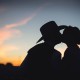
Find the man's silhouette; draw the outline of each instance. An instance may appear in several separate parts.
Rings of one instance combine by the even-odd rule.
[[[65,50],[63,59],[62,59],[62,67],[63,67],[64,74],[68,74],[66,75],[68,77],[68,75],[71,77],[71,74],[72,74],[72,77],[74,77],[75,75],[80,74],[80,50],[77,44],[80,44],[80,30],[77,27],[72,27],[72,26],[70,26],[68,27],[63,31],[63,35],[62,36],[63,36],[63,42],[66,43],[67,46],[67,49]],[[73,76],[74,75],[74,76]]]
[[[25,72],[24,74],[26,75],[28,79],[38,79],[36,80],[41,79],[50,79],[55,78],[55,75],[59,76],[57,75],[59,72],[58,73],[60,65],[61,57],[61,53],[58,51],[54,49],[54,46],[59,43],[61,42],[61,35],[59,31],[61,28],[59,28],[57,24],[53,21],[49,21],[51,22],[48,22],[41,27],[40,29],[42,36],[37,42],[37,43],[41,41],[41,40],[45,40],[43,41],[45,42],[38,44],[32,48],[28,51],[28,54],[24,60],[21,65],[23,72]]]

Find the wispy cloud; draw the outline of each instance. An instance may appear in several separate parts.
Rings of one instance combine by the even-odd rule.
[[[44,4],[38,8],[38,9],[33,12],[33,14],[32,14],[28,17],[24,19],[23,19],[20,21],[16,23],[8,24],[4,26],[4,27],[8,29],[11,28],[18,27],[22,25],[26,24],[30,21],[36,16],[37,16],[39,12],[41,12],[44,8],[45,7],[50,3],[46,3]]]
[[[47,4],[48,3],[45,4],[41,6],[36,10],[35,10],[33,14],[32,14],[28,17],[21,20],[15,23],[9,24],[4,25],[1,29],[0,27],[0,44],[2,44],[7,40],[8,40],[13,37],[14,37],[14,35],[22,33],[21,32],[21,31],[17,29],[14,30],[13,28],[21,26],[26,24],[32,20],[43,8],[44,10],[44,8]]]
[[[17,29],[13,29],[14,27],[18,27],[22,25],[26,24],[31,20],[32,20],[35,15],[36,14],[32,15],[31,16],[20,21],[15,23],[9,24],[6,25],[1,28],[0,29],[0,44],[4,43],[4,41],[5,41],[13,37],[14,37],[14,35],[22,33],[21,32],[21,31]]]
[[[10,24],[5,25],[4,28],[7,29],[8,29],[21,26],[22,25],[26,24],[33,19],[36,15],[37,14],[33,14],[28,17],[18,22]]]

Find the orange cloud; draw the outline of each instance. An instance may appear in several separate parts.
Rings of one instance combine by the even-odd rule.
[[[4,57],[11,52],[15,50],[15,51],[20,49],[14,45],[4,45],[6,44],[0,46],[0,56],[4,56]]]
[[[0,29],[0,46],[2,44],[7,40],[8,40],[13,37],[17,34],[20,34],[22,32],[19,30],[13,30],[9,29],[11,30]]]

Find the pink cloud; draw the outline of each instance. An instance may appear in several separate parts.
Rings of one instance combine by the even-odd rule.
[[[5,29],[3,28],[1,29],[0,30],[0,46],[2,44],[7,40],[8,40],[16,35],[21,33],[21,31],[19,30]]]
[[[36,15],[37,14],[33,14],[28,17],[16,23],[8,24],[3,27],[7,29],[8,29],[21,26],[22,25],[26,24],[33,19]]]
[[[0,44],[2,44],[7,40],[8,40],[18,34],[18,35],[22,32],[20,30],[16,29],[15,30],[12,28],[17,27],[18,27],[22,25],[26,24],[31,20],[32,20],[35,15],[34,13],[32,16],[31,14],[31,16],[20,21],[15,23],[9,24],[6,25],[1,28],[0,29]]]
[[[13,28],[21,26],[26,24],[34,18],[39,12],[40,11],[42,10],[45,5],[40,7],[35,11],[34,12],[34,13],[28,17],[19,21],[15,23],[9,24],[4,25],[1,29],[0,27],[0,44],[2,44],[7,40],[15,36],[15,34],[20,34],[21,32],[21,31],[16,29],[15,31]]]

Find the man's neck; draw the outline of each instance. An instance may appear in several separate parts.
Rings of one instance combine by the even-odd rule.
[[[50,42],[44,42],[47,44],[51,47],[54,48],[55,44],[54,44]]]

